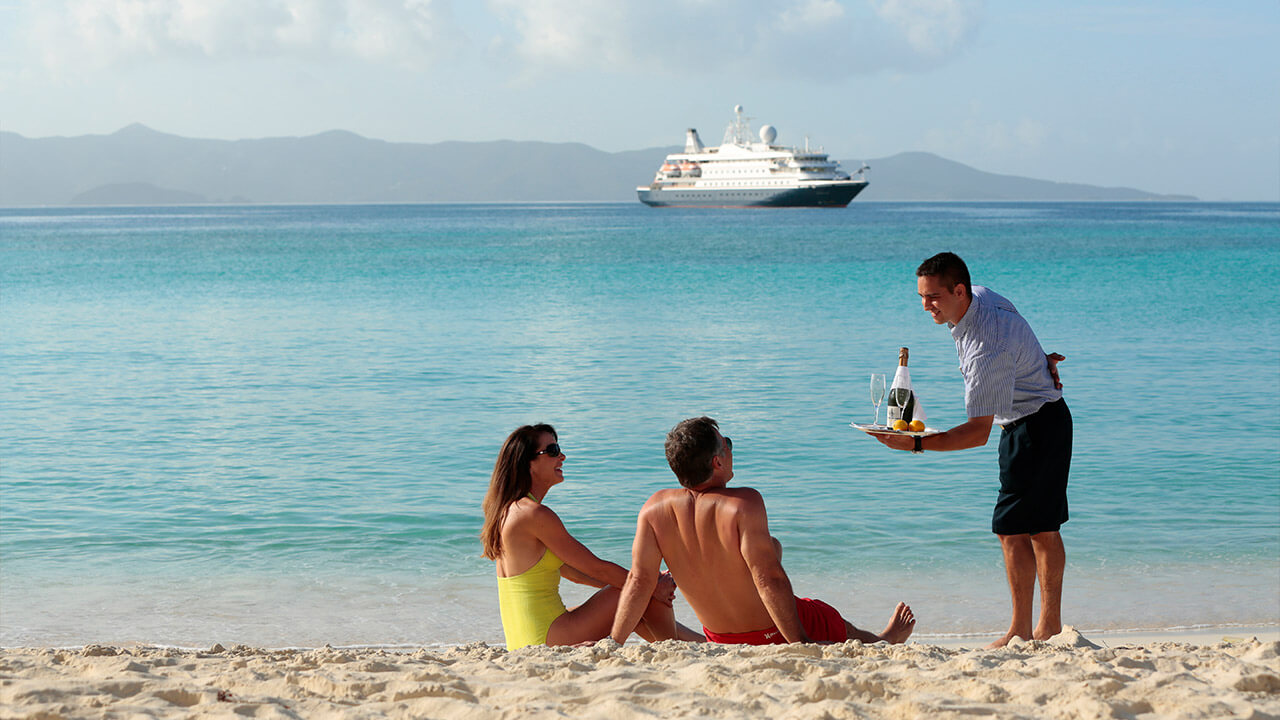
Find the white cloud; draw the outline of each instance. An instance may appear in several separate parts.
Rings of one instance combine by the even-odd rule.
[[[31,46],[39,50],[47,67],[63,71],[185,57],[221,60],[301,54],[413,65],[426,62],[454,45],[450,6],[438,0],[61,0],[30,5],[28,12]]]
[[[839,77],[882,70],[916,70],[937,65],[961,50],[976,33],[984,10],[980,0],[792,0],[782,3],[766,0],[656,0],[641,3],[623,0],[488,0],[488,7],[500,20],[505,31],[495,47],[507,50],[525,63],[527,71],[573,68],[633,72],[654,72],[701,76],[728,71],[749,74],[786,72],[806,77]]]
[[[627,18],[631,13],[631,4],[615,0],[588,2],[575,2],[571,0],[492,0],[489,4],[501,21],[512,29],[516,37],[513,43],[516,53],[527,60],[550,65],[572,65],[585,62],[611,64],[623,62],[632,52]]]
[[[779,29],[789,33],[807,31],[821,28],[831,23],[841,21],[845,15],[844,7],[835,0],[807,0],[795,3],[793,7],[783,10],[779,15],[780,22]]]
[[[940,57],[952,53],[962,45],[974,31],[978,14],[975,3],[961,0],[881,0],[876,7],[876,13],[889,26],[895,28],[914,50],[924,57]]]
[[[64,73],[176,59],[219,62],[295,56],[310,60],[347,59],[423,68],[443,59],[455,65],[486,51],[494,65],[521,67],[528,73],[582,69],[705,77],[734,73],[737,77],[794,75],[805,78],[840,77],[883,70],[916,70],[941,64],[963,48],[976,31],[982,14],[981,0],[561,0],[487,0],[484,5],[466,5],[477,0],[48,0],[25,5],[22,35],[45,66]],[[467,46],[466,35],[496,35],[486,46]],[[472,25],[464,29],[455,17],[455,7]]]

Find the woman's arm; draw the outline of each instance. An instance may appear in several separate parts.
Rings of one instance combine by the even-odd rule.
[[[565,563],[560,572],[563,578],[596,587],[611,585],[621,588],[626,582],[627,570],[616,564],[599,558],[570,534],[554,511],[542,504],[534,511],[531,524],[531,533]]]
[[[566,563],[560,567],[560,575],[564,578],[573,582],[580,584],[598,588],[604,587],[609,584],[596,578],[589,576]]]

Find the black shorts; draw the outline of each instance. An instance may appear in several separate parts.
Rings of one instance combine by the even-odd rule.
[[[999,444],[1000,489],[992,520],[992,532],[1002,535],[1031,534],[1057,531],[1068,519],[1068,507],[1066,494],[1072,446],[1072,417],[1064,400],[1044,404],[1036,413],[1004,427]]]

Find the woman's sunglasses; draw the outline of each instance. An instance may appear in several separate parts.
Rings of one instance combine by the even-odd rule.
[[[535,452],[535,455],[547,454],[553,457],[561,456],[561,449],[557,442],[550,444],[543,450]]]

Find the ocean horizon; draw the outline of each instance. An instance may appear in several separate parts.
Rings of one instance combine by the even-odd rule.
[[[685,417],[710,414],[735,441],[735,483],[762,491],[796,594],[825,599],[857,625],[880,626],[898,599],[916,609],[918,639],[1002,635],[1010,612],[1001,555],[989,521],[997,487],[995,445],[954,453],[896,454],[848,425],[872,419],[868,374],[893,372],[899,347],[910,347],[912,380],[935,428],[963,422],[963,385],[948,332],[929,321],[915,293],[915,265],[943,249],[965,257],[975,280],[1014,301],[1048,351],[1062,352],[1064,393],[1075,419],[1063,621],[1086,631],[1280,625],[1280,319],[1261,305],[1280,269],[1280,203],[924,203],[855,201],[848,209],[685,210],[628,203],[521,203],[0,208],[0,646],[112,644],[398,647],[503,642],[492,563],[479,556],[480,505],[500,442],[519,424],[549,421],[560,433],[566,479],[545,501],[598,556],[627,566],[636,512],[652,491],[675,484],[661,451],[666,430]],[[591,593],[565,581],[561,589],[570,605]],[[678,597],[680,618],[697,623]]]

